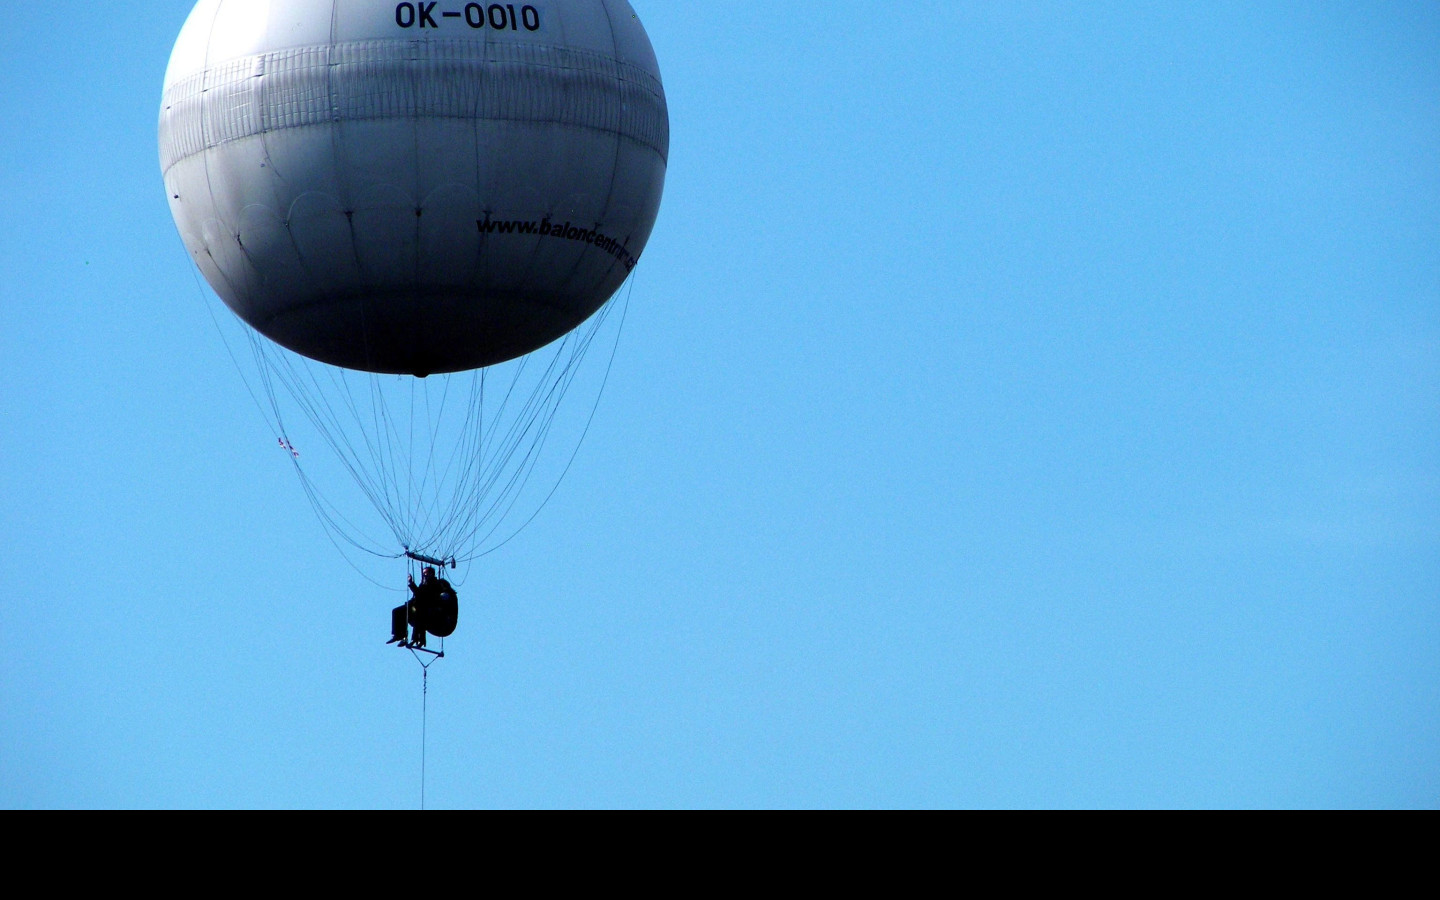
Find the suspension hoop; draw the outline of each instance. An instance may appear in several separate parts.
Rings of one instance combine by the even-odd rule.
[[[448,567],[452,570],[456,568],[456,560],[453,556],[447,559],[440,559],[416,553],[406,549],[404,555],[409,558],[416,561],[433,565],[443,568]]]

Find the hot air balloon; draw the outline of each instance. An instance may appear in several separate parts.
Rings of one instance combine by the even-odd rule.
[[[641,257],[656,220],[668,159],[668,112],[654,51],[627,0],[537,0],[531,3],[397,2],[390,0],[200,0],[183,26],[166,71],[159,123],[159,157],[170,208],[188,254],[216,294],[253,333],[252,348],[261,364],[258,393],[272,409],[278,442],[295,460],[308,494],[328,526],[359,547],[350,519],[314,489],[277,399],[289,393],[388,527],[390,548],[365,548],[439,561],[471,558],[499,539],[498,520],[512,510],[565,389],[609,302]],[[531,381],[495,374],[510,359]],[[385,393],[409,398],[409,411],[392,409]],[[458,425],[442,428],[435,407],[450,411]],[[509,420],[491,397],[498,392],[512,404]],[[429,441],[413,447],[416,418]]]

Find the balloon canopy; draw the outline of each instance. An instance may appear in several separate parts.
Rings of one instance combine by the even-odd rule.
[[[292,460],[308,499],[338,547],[396,559],[405,552],[464,562],[494,551],[518,534],[553,494],[588,429],[595,406],[571,419],[557,415],[571,388],[600,400],[610,365],[585,366],[588,350],[612,322],[611,361],[626,307],[607,303],[639,259],[654,226],[666,171],[669,137],[668,112],[653,49],[627,0],[542,0],[512,4],[433,0],[200,0],[183,26],[166,72],[159,126],[160,161],[172,213],[191,259],[237,318],[255,366],[246,383],[270,419],[281,452]],[[344,498],[347,480],[370,503],[385,530]],[[318,444],[335,452],[329,466],[309,452]]]
[[[371,372],[425,375],[484,367],[530,352],[571,331],[603,305],[623,282],[645,247],[657,215],[667,164],[670,123],[658,68],[648,37],[627,0],[542,0],[525,4],[359,0],[200,0],[185,23],[166,72],[159,131],[161,166],[174,219],[191,256],[220,298],[250,326],[285,347],[321,362]]]

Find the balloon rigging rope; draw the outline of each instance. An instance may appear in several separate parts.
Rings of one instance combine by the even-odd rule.
[[[509,514],[528,481],[553,422],[559,398],[568,386],[570,373],[579,355],[583,354],[583,345],[576,345],[557,378],[555,368],[564,351],[557,353],[502,441],[503,451],[493,459],[484,484],[477,496],[489,496],[493,498],[488,508],[481,515],[477,505],[472,506],[472,515],[465,519],[459,519],[447,536],[451,545],[484,543]],[[518,465],[511,464],[527,436],[532,436]],[[483,538],[476,542],[475,536],[490,518],[495,520]],[[504,486],[497,493],[496,484],[507,471],[511,474]]]
[[[276,422],[282,433],[286,432],[282,406],[273,385],[273,378],[278,378],[324,440],[330,446],[357,484],[394,530],[395,521],[390,505],[380,499],[385,487],[368,478],[363,464],[355,454],[353,442],[345,439],[345,430],[315,379],[314,367],[307,364],[299,365],[277,348],[270,347],[265,340],[247,329],[246,333],[255,353],[256,365]],[[382,543],[364,536],[363,531],[338,512],[308,476],[299,462],[299,455],[288,442],[288,433],[284,445],[289,450],[307,495],[320,518],[351,545],[365,552],[390,558],[399,556],[362,545],[353,535],[359,534],[376,547]],[[308,377],[313,387],[307,387],[304,380]],[[337,517],[349,527],[341,527]]]
[[[257,395],[255,387],[246,375],[232,344],[215,312],[212,296],[206,292],[200,280],[196,266],[188,266],[197,292],[217,334],[255,407],[277,441],[284,441],[283,427],[273,392],[269,396],[273,418],[266,414],[265,406]],[[296,471],[309,501],[321,520],[327,538],[337,550],[348,565],[369,582],[387,590],[395,590],[377,581],[358,566],[335,540],[335,533],[340,532],[326,512],[319,504],[320,500],[296,459],[292,456]],[[371,554],[391,558],[399,558],[400,554],[378,553],[368,548],[359,548]],[[251,341],[253,353],[255,349],[255,337],[247,327],[242,326],[245,334]]]
[[[437,446],[444,435],[452,391],[463,375],[442,376],[443,388],[436,403],[427,380],[410,379],[408,410],[393,410],[380,375],[352,373],[313,362],[279,348],[243,324],[239,326],[249,342],[258,385],[248,378],[209,301],[205,306],[239,376],[281,446],[287,450],[306,497],[331,542],[351,566],[378,586],[347,554],[341,542],[365,554],[392,559],[401,557],[342,513],[311,478],[290,440],[281,393],[287,393],[403,548],[471,562],[505,546],[527,528],[552,499],[574,463],[593,422],[613,368],[634,287],[632,275],[621,303],[606,303],[587,325],[562,337],[537,374],[535,353],[516,359],[500,397],[490,404],[491,373],[484,369],[472,373],[457,432],[442,466],[437,461]],[[595,341],[619,305],[620,313],[615,338],[598,389],[581,431],[557,478],[531,513],[502,539],[495,538],[525,494],[556,424],[557,413]],[[367,380],[364,402],[356,395],[355,379]],[[202,296],[197,271],[190,272]],[[415,381],[423,381],[417,397]]]
[[[596,399],[591,409],[582,432],[563,469],[545,497],[524,523],[502,541],[490,548],[465,559],[468,561],[488,555],[506,545],[523,531],[537,517],[557,491],[572,466],[589,431],[599,407],[600,402],[612,371],[625,321],[628,315],[628,309],[634,286],[634,278],[632,274],[622,308],[616,337]]]
[[[617,351],[633,287],[633,280],[621,305],[621,317],[605,372],[583,429],[563,469],[542,501],[526,520],[505,538],[487,549],[464,557],[467,561],[487,555],[512,540],[530,524],[554,495],[574,461],[593,421],[610,374]],[[526,462],[516,469],[511,481],[511,486],[520,480],[504,510],[481,541],[473,541],[473,530],[467,541],[477,548],[493,537],[495,531],[510,513],[534,470],[534,466],[552,427],[554,412],[553,407],[549,416],[543,419],[538,436],[529,449]],[[585,356],[604,323],[612,313],[614,306],[608,303],[595,323],[577,338],[577,346],[559,379],[549,383],[556,407],[576,375],[581,360]]]

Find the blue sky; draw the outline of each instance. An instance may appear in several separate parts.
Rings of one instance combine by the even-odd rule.
[[[1436,807],[1440,790],[1440,10],[1430,3],[636,3],[664,72],[673,138],[661,219],[639,268],[612,377],[587,441],[555,498],[524,535],[466,572],[460,628],[430,677],[426,805],[526,807],[1150,807]],[[158,0],[135,8],[57,1],[42,23],[12,19],[1,33],[0,354],[10,378],[0,398],[0,603],[10,638],[0,664],[0,807],[415,807],[420,794],[420,670],[383,642],[394,596],[359,577],[330,545],[225,352],[165,206],[154,136],[162,74],[189,0]]]

